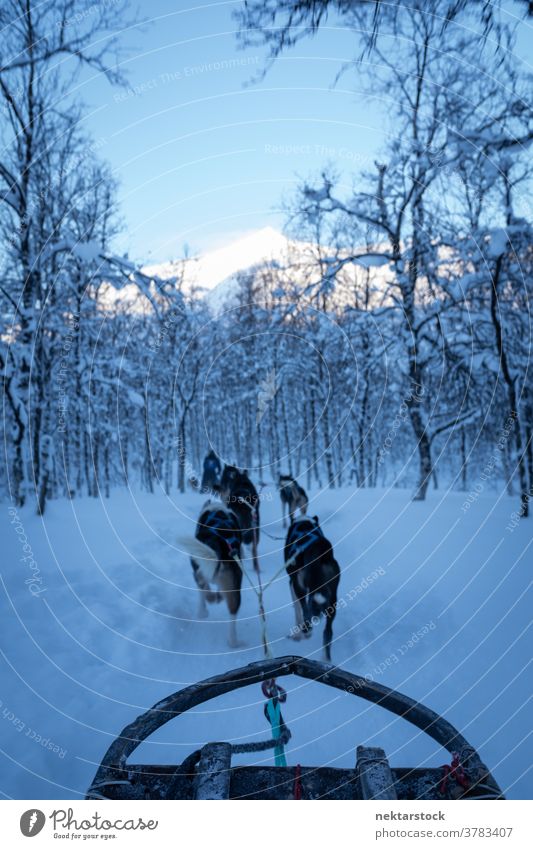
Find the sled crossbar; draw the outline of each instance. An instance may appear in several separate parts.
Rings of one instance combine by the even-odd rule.
[[[292,674],[333,687],[371,702],[401,717],[422,730],[451,753],[457,751],[473,785],[481,784],[492,797],[503,798],[502,792],[475,750],[461,734],[446,720],[422,704],[388,687],[331,665],[295,656],[287,656],[257,662],[194,684],[163,699],[127,726],[106,752],[91,787],[101,786],[107,782],[124,779],[128,773],[127,760],[140,743],[169,721],[198,705],[229,692],[274,678],[284,677]],[[375,750],[361,748],[356,770],[358,783],[364,785],[364,793],[371,794],[381,792],[394,793],[394,780],[384,754],[378,756]],[[390,796],[369,795],[368,798],[395,798]],[[231,769],[232,777],[237,769]],[[174,768],[179,784],[179,775]]]

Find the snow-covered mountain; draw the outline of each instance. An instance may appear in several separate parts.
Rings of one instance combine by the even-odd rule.
[[[248,233],[224,246],[193,258],[183,259],[147,265],[141,269],[145,275],[161,280],[176,279],[186,294],[194,294],[197,298],[205,297],[213,310],[218,311],[222,305],[236,288],[238,275],[247,271],[270,263],[285,264],[289,257],[301,257],[313,247],[309,244],[291,240],[272,227],[268,226]],[[104,287],[105,291],[101,295],[101,300],[110,307],[119,303],[135,304],[138,294],[137,288],[132,282],[118,289],[110,285]]]
[[[148,275],[165,279],[173,277],[182,278],[185,290],[200,290],[211,295],[220,286],[236,278],[238,274],[255,267],[271,262],[283,263],[291,251],[302,252],[309,247],[304,243],[292,241],[273,228],[269,226],[259,230],[251,232],[223,247],[216,249],[196,258],[152,265],[143,269]]]
[[[237,289],[239,275],[272,263],[281,269],[294,269],[299,267],[303,274],[299,275],[299,279],[308,283],[317,280],[316,259],[318,252],[322,258],[328,256],[328,248],[299,240],[290,239],[271,226],[252,231],[222,247],[215,249],[197,257],[144,266],[142,270],[147,276],[161,280],[176,279],[185,294],[205,299],[216,314],[226,305]],[[377,245],[374,253],[364,254],[354,262],[345,265],[342,273],[354,279],[360,274],[362,279],[365,268],[375,268],[374,282],[380,290],[388,275],[388,260],[384,260]],[[135,304],[138,294],[137,287],[132,283],[118,289],[108,285],[101,299],[110,306],[118,302]],[[332,260],[336,253],[332,249],[331,254]]]
[[[217,312],[236,289],[238,275],[252,269],[256,269],[272,262],[280,267],[308,266],[312,256],[317,254],[317,246],[307,242],[290,239],[270,226],[249,233],[225,246],[193,259],[188,259],[148,266],[143,269],[146,274],[163,279],[176,278],[182,280],[184,291],[190,293],[194,291],[198,296],[204,296],[213,310]],[[365,268],[383,266],[383,259],[378,252],[361,257],[357,264],[361,271]],[[323,245],[321,249],[322,257],[328,253]],[[378,273],[378,277],[384,276],[384,270]],[[350,263],[353,275],[355,265]]]

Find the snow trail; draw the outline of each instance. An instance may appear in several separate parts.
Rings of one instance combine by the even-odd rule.
[[[1,517],[5,559],[2,574],[6,611],[3,632],[2,748],[5,752],[4,793],[20,798],[82,797],[106,748],[124,725],[165,695],[203,678],[260,659],[263,654],[256,595],[244,580],[238,632],[246,647],[232,651],[226,646],[228,613],[225,605],[211,606],[209,620],[196,620],[197,593],[188,558],[178,550],[177,538],[192,532],[204,498],[196,493],[151,496],[133,491],[118,491],[108,500],[51,501],[43,521],[24,509],[17,514],[42,577],[41,594],[34,596],[12,517],[6,506]],[[311,492],[309,515],[318,514],[342,569],[338,611],[334,626],[333,662],[418,698],[452,722],[472,742],[511,798],[531,795],[526,746],[528,705],[531,689],[527,635],[529,616],[525,593],[530,581],[526,562],[532,535],[525,520],[511,533],[506,529],[514,502],[506,496],[483,494],[465,515],[461,509],[465,494],[432,492],[426,504],[413,503],[403,490],[342,490]],[[407,723],[368,703],[311,682],[287,678],[288,700],[282,711],[293,736],[286,750],[289,764],[353,766],[356,744],[383,745],[393,765],[443,764],[447,753]],[[258,686],[217,699],[166,725],[134,754],[134,762],[177,762],[206,740],[227,739],[242,742],[269,737]],[[308,641],[295,642],[286,638],[294,622],[288,580],[282,573],[265,593],[269,640],[275,655],[302,654],[321,660],[322,623]],[[282,564],[283,542],[261,535],[260,562],[265,583]],[[282,535],[281,507],[275,491],[263,491],[262,523],[272,535]],[[271,762],[272,753],[236,757],[238,763]]]

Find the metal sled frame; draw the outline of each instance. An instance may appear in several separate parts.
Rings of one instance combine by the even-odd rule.
[[[289,656],[257,662],[205,680],[179,691],[159,702],[125,728],[107,750],[86,798],[127,799],[294,799],[295,779],[298,783],[298,799],[381,799],[504,798],[501,790],[475,750],[450,723],[422,704],[394,690],[331,665],[295,656]],[[446,796],[442,795],[443,768],[391,768],[382,749],[358,746],[354,769],[314,767],[231,766],[232,744],[220,742],[209,743],[178,766],[126,764],[128,759],[140,743],[169,721],[194,707],[228,692],[268,680],[293,674],[322,683],[370,701],[410,722],[452,753],[459,753],[459,762],[468,776],[468,788],[461,786],[452,777],[446,783]]]

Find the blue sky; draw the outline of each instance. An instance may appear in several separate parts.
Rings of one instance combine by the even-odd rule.
[[[350,59],[354,50],[353,34],[333,26],[301,44],[274,64],[263,80],[253,80],[265,63],[263,49],[237,50],[232,12],[241,0],[211,3],[159,0],[142,5],[142,12],[152,22],[143,29],[121,34],[129,56],[122,68],[128,72],[130,91],[117,90],[98,78],[83,81],[82,95],[90,110],[86,126],[99,141],[99,153],[109,161],[120,183],[120,202],[126,229],[119,246],[137,260],[164,260],[181,256],[186,243],[194,253],[217,247],[247,231],[271,224],[281,229],[285,219],[281,204],[301,177],[317,171],[328,160],[347,175],[357,171],[384,143],[386,104],[374,102],[363,93],[355,74],[349,73],[333,88],[340,61]]]

